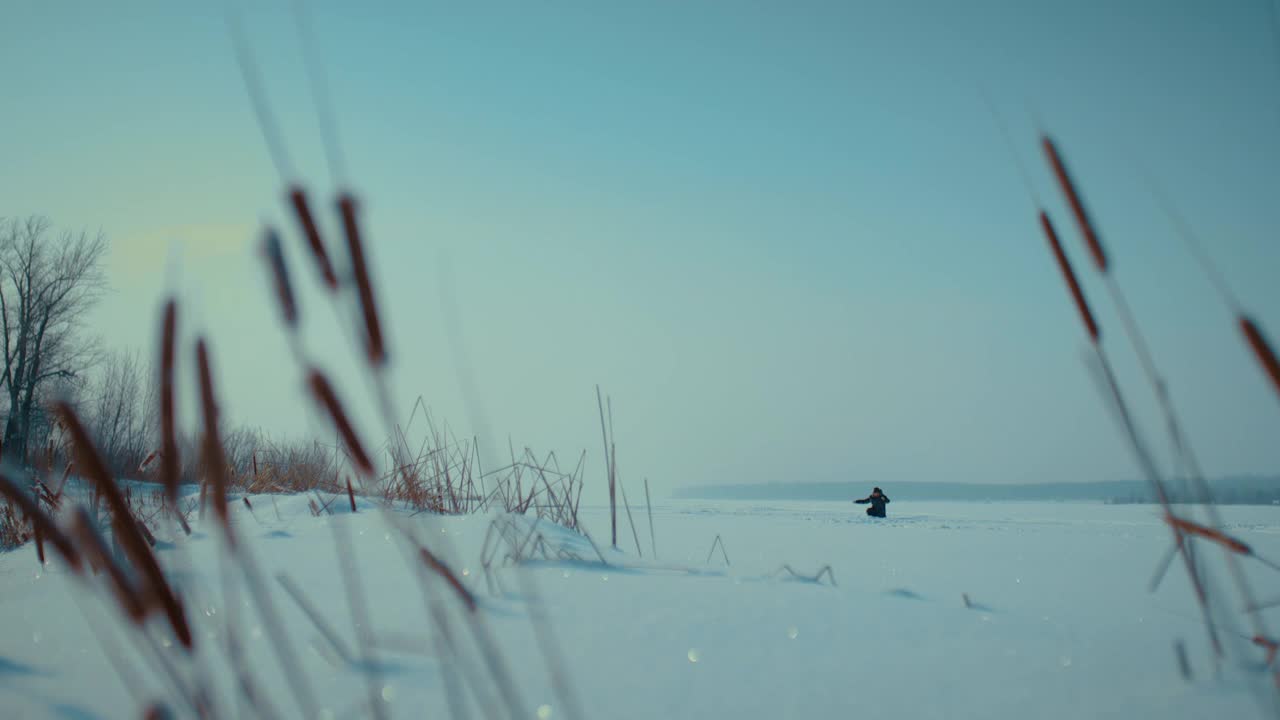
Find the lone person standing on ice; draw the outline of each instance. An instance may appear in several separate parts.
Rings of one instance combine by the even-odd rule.
[[[866,510],[866,514],[873,517],[882,518],[886,517],[885,505],[891,501],[882,491],[879,487],[874,487],[871,495],[866,498],[853,501],[858,504],[866,504],[870,503],[871,507]]]

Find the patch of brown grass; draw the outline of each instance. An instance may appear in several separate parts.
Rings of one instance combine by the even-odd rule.
[[[0,508],[0,550],[7,550],[18,547],[33,539],[34,533],[31,522],[15,509],[10,502],[6,501]]]

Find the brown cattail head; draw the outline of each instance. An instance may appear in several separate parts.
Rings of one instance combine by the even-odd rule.
[[[1042,145],[1053,171],[1062,190],[1068,201],[1097,269],[1104,274],[1108,269],[1108,260],[1094,225],[1076,188],[1065,164],[1054,143],[1047,135],[1042,135]]]
[[[46,561],[42,536],[40,530],[40,528],[33,523],[33,539],[36,546],[37,553],[37,557],[39,565],[44,566]]]
[[[452,570],[429,550],[424,546],[419,546],[420,556],[427,567],[441,576],[452,587],[469,611],[475,612],[478,604],[474,594],[463,584]]]
[[[43,501],[49,506],[51,510],[56,510],[60,505],[61,492],[56,494],[42,481],[37,481],[35,485],[38,498]]]
[[[357,215],[357,207],[355,199],[351,194],[343,192],[339,197],[338,205],[342,218],[350,259],[352,272],[356,283],[366,330],[366,349],[371,365],[381,366],[386,360],[385,346],[363,247]]]
[[[139,473],[145,473],[150,466],[159,456],[159,451],[151,451],[139,465],[138,470]]]
[[[227,469],[218,427],[218,410],[215,397],[208,351],[204,338],[197,339],[196,351],[204,428],[202,449],[204,466],[208,485],[212,492],[212,502],[217,519],[223,528],[229,543],[234,546],[234,536],[231,530],[226,492],[227,476]]]
[[[263,253],[270,266],[274,283],[276,294],[282,312],[284,324],[290,329],[296,329],[298,322],[298,311],[296,302],[278,234],[273,228],[268,227],[265,232],[263,242]]]
[[[322,373],[313,369],[309,376],[309,384],[318,402],[330,417],[341,437],[356,468],[368,478],[374,474],[372,463],[357,436],[331,385]]]
[[[176,396],[174,382],[176,362],[176,302],[170,298],[165,307],[162,328],[160,395],[161,436],[160,463],[159,471],[161,484],[172,507],[176,507],[178,499],[179,463],[179,452],[176,434]]]
[[[289,189],[288,194],[290,203],[293,208],[324,283],[331,290],[336,290],[338,286],[337,279],[332,265],[326,251],[313,215],[304,189],[299,186],[294,186]]]
[[[1260,635],[1255,635],[1252,639],[1253,644],[1263,648],[1267,651],[1266,661],[1267,665],[1271,665],[1274,661],[1279,650],[1280,652],[1280,645],[1275,641]]]
[[[94,482],[98,493],[106,500],[112,516],[112,526],[117,540],[130,560],[146,580],[145,592],[148,602],[157,602],[163,607],[178,640],[186,648],[192,648],[192,636],[181,604],[166,580],[152,551],[139,529],[139,525],[130,511],[123,494],[111,477],[74,411],[64,400],[55,404],[54,409],[64,424],[74,450],[78,465],[89,479]]]
[[[143,716],[143,720],[171,720],[174,716],[164,704],[156,702],[150,705],[144,712]]]
[[[1240,327],[1257,359],[1271,380],[1277,392],[1280,393],[1280,361],[1258,325],[1249,317],[1240,314],[1238,319]]]
[[[1041,225],[1071,294],[1091,339],[1095,344],[1099,341],[1100,331],[1089,305],[1068,258],[1063,248],[1048,214],[1042,210],[1040,214]]]
[[[80,554],[69,538],[39,506],[34,499],[4,473],[0,471],[0,495],[6,498],[25,516],[30,520],[34,529],[40,533],[42,540],[48,541],[64,559],[73,571],[78,572],[82,567]]]
[[[1235,553],[1248,556],[1253,554],[1252,548],[1242,541],[1213,528],[1169,514],[1166,518],[1166,522],[1179,532],[1204,538],[1220,545]]]

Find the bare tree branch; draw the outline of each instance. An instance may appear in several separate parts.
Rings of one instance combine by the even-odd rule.
[[[0,380],[8,405],[4,433],[4,453],[11,459],[24,462],[33,436],[33,422],[46,422],[43,404],[53,384],[74,382],[92,365],[98,345],[85,334],[85,316],[107,288],[102,265],[108,245],[103,233],[63,232],[51,238],[49,219],[35,216],[0,222],[0,312],[3,335],[4,373]]]

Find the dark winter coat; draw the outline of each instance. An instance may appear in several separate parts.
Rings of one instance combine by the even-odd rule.
[[[866,504],[870,503],[871,507],[867,509],[866,513],[870,516],[882,518],[886,517],[885,505],[890,502],[890,499],[882,493],[878,495],[872,495],[866,498],[853,501],[858,504]]]

